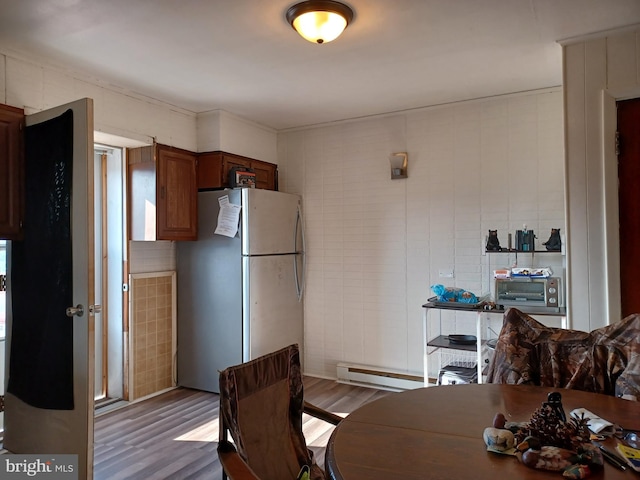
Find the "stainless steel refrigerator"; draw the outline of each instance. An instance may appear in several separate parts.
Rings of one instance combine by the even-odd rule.
[[[303,346],[304,239],[300,196],[261,189],[244,188],[228,190],[200,192],[198,196],[198,241],[177,243],[177,288],[178,294],[177,343],[177,383],[181,386],[219,393],[218,372],[226,367],[244,362],[293,343]],[[215,233],[221,207],[219,199],[226,195],[230,204],[241,205],[238,232],[233,238]]]

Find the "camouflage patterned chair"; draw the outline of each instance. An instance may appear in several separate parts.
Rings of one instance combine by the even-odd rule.
[[[298,345],[292,345],[280,350],[243,364],[227,368],[220,373],[220,436],[218,454],[223,467],[223,478],[271,480],[296,480],[308,468],[310,480],[324,479],[324,473],[314,460],[312,452],[307,448],[302,429],[302,416],[304,412],[336,425],[342,418],[303,401],[303,388]],[[228,438],[229,433],[233,441],[233,445]]]
[[[640,400],[640,314],[633,315],[607,326],[589,332],[547,327],[519,310],[512,308],[505,313],[502,327],[489,368],[487,382],[492,383],[526,384],[582,390]]]

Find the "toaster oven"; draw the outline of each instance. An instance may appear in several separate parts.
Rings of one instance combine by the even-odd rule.
[[[524,309],[531,307],[541,307],[552,311],[564,306],[560,277],[555,277],[533,278],[529,277],[523,278],[497,278],[495,281],[495,293],[496,303],[506,306],[526,307]]]

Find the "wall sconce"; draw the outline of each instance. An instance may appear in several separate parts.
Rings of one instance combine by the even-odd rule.
[[[407,178],[407,174],[408,154],[405,152],[399,152],[395,153],[392,153],[389,158],[391,169],[391,179],[398,179]]]

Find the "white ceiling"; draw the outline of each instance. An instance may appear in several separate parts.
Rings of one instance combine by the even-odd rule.
[[[347,0],[356,13],[354,21],[337,41],[322,45],[311,44],[297,35],[284,18],[285,12],[296,0],[0,0],[0,51],[19,54],[97,78],[112,85],[196,112],[221,109],[278,130],[475,98],[562,85],[561,49],[558,40],[640,23],[640,0]]]

